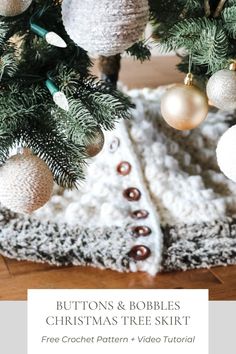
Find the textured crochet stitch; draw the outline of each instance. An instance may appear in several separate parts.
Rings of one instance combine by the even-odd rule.
[[[19,259],[27,259],[59,265],[71,264],[78,265],[89,265],[101,268],[109,268],[120,271],[146,271],[153,275],[162,270],[180,270],[236,263],[236,221],[234,217],[236,210],[236,199],[235,184],[222,175],[216,163],[215,150],[218,139],[229,126],[234,123],[234,115],[211,110],[206,121],[196,130],[189,132],[176,131],[166,125],[160,114],[160,98],[165,88],[154,89],[132,90],[130,94],[136,106],[133,112],[134,120],[120,124],[114,132],[107,134],[103,152],[95,158],[88,170],[88,179],[79,191],[72,191],[56,189],[51,201],[31,217],[14,215],[3,209],[1,215],[0,248],[2,254]],[[131,251],[142,246],[151,251],[142,259],[134,257]],[[118,167],[123,162],[128,162],[129,169],[127,173],[121,173]],[[135,211],[146,211],[141,219],[134,218]],[[126,197],[130,188],[136,201]]]

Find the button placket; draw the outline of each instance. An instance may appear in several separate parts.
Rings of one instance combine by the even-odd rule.
[[[143,245],[137,245],[132,248],[128,254],[128,256],[136,261],[143,261],[147,259],[151,254],[151,250],[147,246]],[[137,202],[141,199],[142,193],[138,188],[134,187],[128,187],[123,192],[123,196],[127,201],[132,202]],[[132,236],[136,238],[141,237],[145,237],[149,236],[152,232],[151,228],[145,225],[139,225],[135,226],[131,226]],[[126,161],[121,161],[116,168],[117,173],[121,176],[126,176],[130,175],[132,168],[131,162]],[[148,211],[144,209],[138,209],[131,212],[130,216],[135,220],[140,220],[147,219],[149,215]],[[114,138],[109,146],[110,152],[114,153],[118,148],[120,146],[120,142],[119,138]]]

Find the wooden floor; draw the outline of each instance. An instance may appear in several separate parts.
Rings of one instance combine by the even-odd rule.
[[[27,288],[45,288],[49,289],[53,288],[64,288],[68,289],[77,288],[139,288],[156,289],[167,288],[175,289],[188,288],[201,288],[210,289],[210,300],[236,300],[236,266],[226,267],[220,267],[209,270],[196,270],[184,272],[177,272],[157,275],[156,277],[152,277],[144,273],[126,274],[116,272],[108,270],[99,270],[91,268],[77,267],[57,268],[42,264],[37,264],[26,262],[18,262],[14,260],[4,259],[0,257],[0,300],[25,300],[27,295]]]
[[[103,271],[91,268],[73,267],[61,268],[57,268],[44,264],[35,264],[28,262],[18,262],[14,260],[7,259],[0,256],[0,300],[25,300],[27,295],[27,288],[126,288],[199,288],[209,289],[211,300],[236,300],[236,266],[211,268],[211,270],[198,270],[160,274],[155,277],[151,277],[144,273],[126,274],[110,271],[109,270]],[[142,65],[132,61],[125,60],[121,75],[121,79],[129,88],[146,86],[153,87],[164,84],[168,84],[182,80],[183,76],[175,70],[176,58],[169,57],[167,58],[157,58]]]

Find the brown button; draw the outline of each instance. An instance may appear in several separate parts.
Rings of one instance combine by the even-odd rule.
[[[120,175],[125,176],[129,174],[131,170],[131,168],[132,168],[130,163],[125,161],[121,162],[117,167],[117,171]]]
[[[129,257],[132,258],[137,261],[141,261],[147,259],[151,254],[151,252],[149,248],[143,245],[139,245],[134,247],[133,247],[129,253],[128,254]]]
[[[137,226],[132,228],[132,232],[135,237],[147,236],[151,234],[151,232],[152,232],[150,228],[146,226]]]
[[[109,146],[109,151],[112,153],[116,152],[117,150],[120,145],[120,139],[118,137],[114,137]]]
[[[143,209],[144,210],[136,210],[131,213],[131,216],[132,218],[137,220],[142,219],[146,219],[148,217],[149,213],[149,212]]]
[[[136,188],[130,188],[126,189],[123,193],[123,195],[127,200],[132,202],[133,201],[138,201],[141,197],[141,192]]]

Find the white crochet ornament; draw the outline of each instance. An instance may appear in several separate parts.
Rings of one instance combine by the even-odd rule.
[[[53,176],[46,163],[38,157],[31,154],[29,150],[25,150],[23,154],[18,154],[11,157],[7,161],[0,169],[0,201],[5,207],[10,209],[15,212],[24,213],[30,213],[38,209],[48,202],[51,196],[53,188]]]
[[[11,17],[16,16],[21,14],[28,9],[32,2],[32,0],[0,0],[0,16]]]
[[[234,125],[225,132],[221,137],[218,143],[217,149],[216,151],[218,164],[222,172],[230,179],[235,182],[236,182],[236,125]]]
[[[71,39],[79,46],[83,48],[91,54],[94,55],[112,56],[123,52],[139,40],[144,30],[149,18],[149,9],[148,0],[118,0],[114,1],[108,0],[63,0],[62,7],[62,15],[65,28]]]

